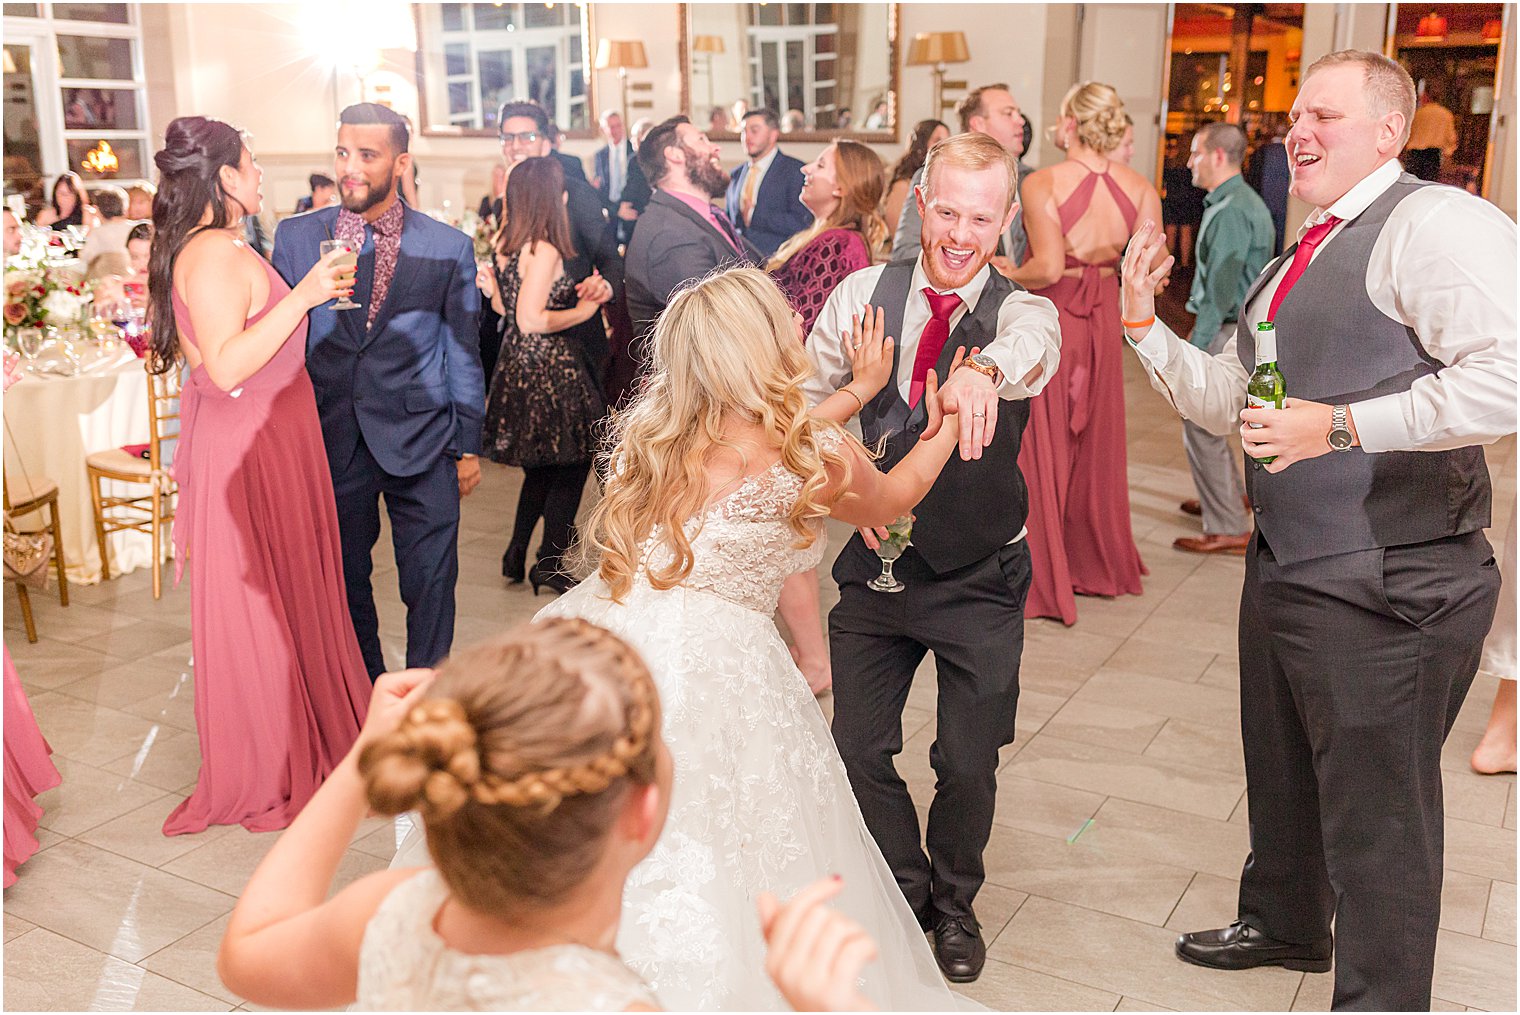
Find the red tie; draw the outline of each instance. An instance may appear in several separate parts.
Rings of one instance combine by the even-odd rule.
[[[927,373],[938,360],[950,333],[949,322],[952,315],[962,302],[961,298],[954,292],[943,294],[938,293],[926,286],[922,291],[930,306],[931,318],[924,328],[919,340],[910,381],[909,396],[909,408],[916,407],[922,397]]]
[[[1273,295],[1266,320],[1275,321],[1276,314],[1281,303],[1306,269],[1317,246],[1341,220],[1331,215],[1319,224],[1310,228],[1298,243],[1291,265]]]

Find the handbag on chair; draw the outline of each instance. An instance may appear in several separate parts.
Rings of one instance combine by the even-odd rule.
[[[7,514],[4,527],[3,560],[4,579],[19,581],[33,591],[45,591],[48,581],[48,565],[53,549],[52,537],[48,532],[24,533],[17,531]]]

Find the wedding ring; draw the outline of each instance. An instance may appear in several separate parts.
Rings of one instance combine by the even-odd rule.
[[[973,418],[985,418],[986,414],[985,412],[975,412],[972,414]]]

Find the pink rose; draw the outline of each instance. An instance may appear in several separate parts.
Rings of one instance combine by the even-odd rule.
[[[26,308],[22,303],[5,303],[4,310],[4,319],[6,323],[13,326],[18,325],[26,318]]]

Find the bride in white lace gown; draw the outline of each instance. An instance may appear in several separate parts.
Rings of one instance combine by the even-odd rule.
[[[950,425],[885,475],[836,424],[809,419],[799,386],[809,370],[784,300],[768,277],[755,269],[734,269],[676,295],[654,335],[654,374],[643,396],[620,420],[614,472],[588,529],[601,555],[599,571],[539,614],[580,617],[615,632],[641,652],[658,686],[675,774],[669,820],[655,848],[627,879],[618,949],[670,1010],[777,1009],[785,1004],[765,975],[765,948],[754,904],[761,891],[788,897],[820,877],[842,877],[838,908],[876,937],[880,958],[865,970],[864,994],[887,1010],[941,1010],[955,1007],[919,925],[862,819],[824,717],[772,622],[786,577],[817,566],[825,552],[824,514],[858,525],[884,525],[919,502],[956,444]],[[398,863],[416,862],[417,844],[404,845]],[[859,330],[859,341],[880,343],[880,331]],[[851,394],[833,396],[853,410]]]

